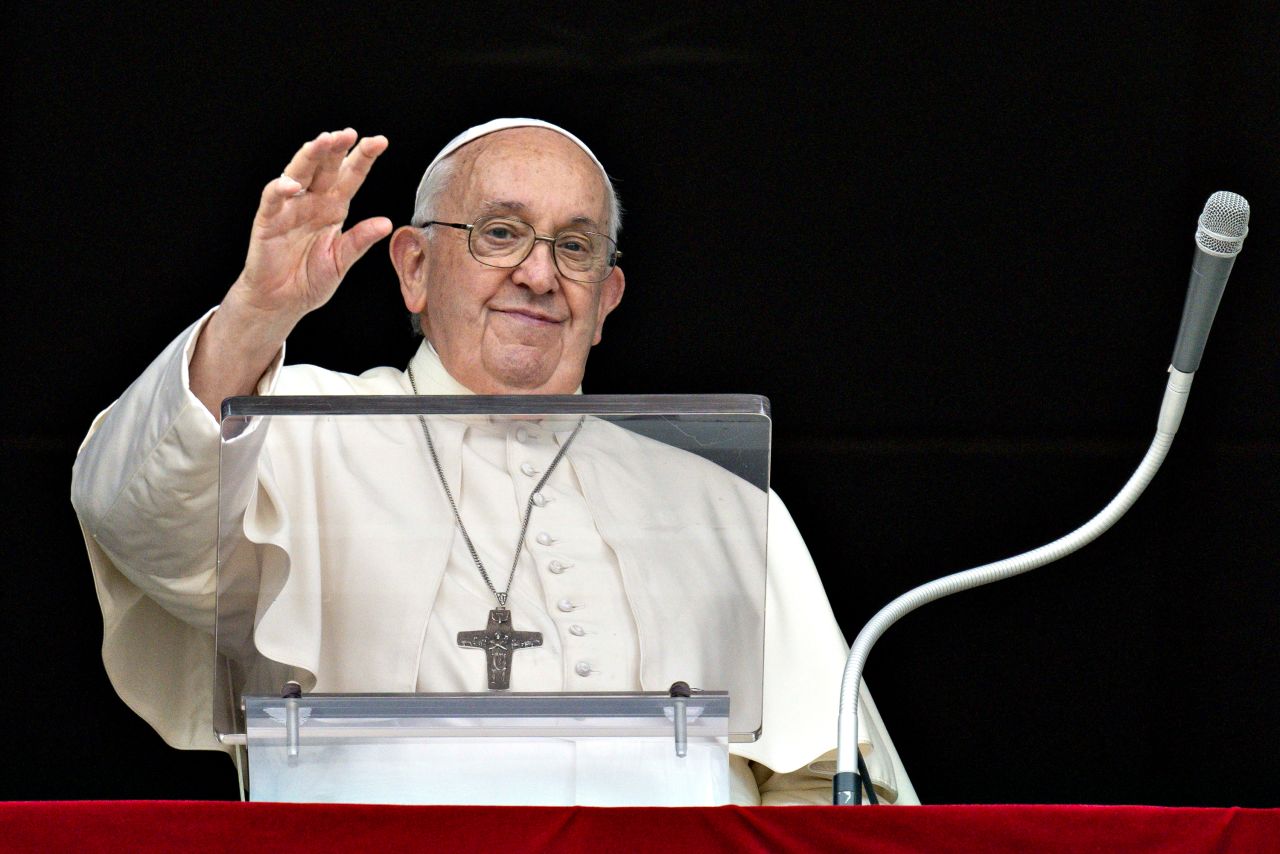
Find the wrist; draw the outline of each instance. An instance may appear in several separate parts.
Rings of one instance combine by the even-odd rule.
[[[242,357],[252,362],[269,361],[280,348],[302,317],[302,313],[293,313],[277,308],[262,307],[246,294],[238,279],[226,295],[206,327],[205,335],[219,345],[235,351]]]
[[[297,321],[278,312],[264,311],[237,297],[234,287],[205,325],[199,336],[189,367],[190,388],[216,419],[222,399],[232,396],[255,394],[260,380],[277,357],[285,340]]]

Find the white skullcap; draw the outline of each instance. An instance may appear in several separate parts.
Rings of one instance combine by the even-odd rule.
[[[416,200],[420,204],[429,177],[433,169],[443,160],[463,146],[481,137],[495,132],[514,128],[527,127],[543,128],[560,134],[575,144],[590,157],[600,170],[607,186],[610,182],[603,166],[586,144],[573,134],[563,128],[545,121],[531,118],[499,118],[471,128],[463,132],[451,140],[435,157],[426,169],[417,191]]]

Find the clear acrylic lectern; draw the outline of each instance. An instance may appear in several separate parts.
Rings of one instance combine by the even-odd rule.
[[[728,743],[758,739],[761,732],[770,432],[768,401],[756,396],[578,396],[507,397],[234,397],[223,404],[219,508],[214,725],[223,743],[248,746],[248,790],[252,800],[405,803],[688,805],[728,802]]]

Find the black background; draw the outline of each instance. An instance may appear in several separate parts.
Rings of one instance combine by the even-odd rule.
[[[1138,506],[1095,546],[1035,574],[932,605],[892,629],[872,653],[866,675],[904,761],[925,802],[1077,802],[1276,806],[1280,716],[1277,353],[1280,193],[1278,24],[1274,5],[1163,4],[1158,11],[1075,4],[954,10],[856,8],[833,17],[811,8],[752,5],[615,13],[606,6],[542,8],[459,4],[329,8],[299,3],[270,15],[159,13],[137,6],[30,6],[7,20],[3,359],[7,369],[0,438],[6,480],[4,584],[5,798],[235,798],[232,767],[222,755],[173,752],[114,696],[98,658],[101,622],[68,495],[71,460],[88,424],[173,336],[216,302],[238,271],[259,190],[316,131],[350,125],[392,140],[352,211],[407,222],[421,168],[455,132],[498,115],[537,115],[578,132],[614,174],[628,214],[621,240],[629,289],[590,362],[588,393],[751,392],[771,397],[775,419],[774,482],[806,536],[850,640],[879,606],[917,582],[1042,544],[1087,520],[1119,489],[1150,441],[1183,298],[1196,218],[1211,191],[1230,188],[1251,200],[1254,216],[1170,459]],[[290,340],[290,359],[347,371],[405,362],[413,350],[390,264],[379,246]]]

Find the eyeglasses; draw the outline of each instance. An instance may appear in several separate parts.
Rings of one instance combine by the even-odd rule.
[[[470,224],[430,221],[423,223],[420,228],[438,225],[467,231],[469,253],[479,262],[490,267],[509,268],[518,266],[528,259],[537,241],[545,241],[550,244],[557,269],[565,278],[582,283],[598,283],[608,278],[621,255],[612,239],[601,233],[571,229],[559,231],[554,237],[539,236],[532,225],[515,218],[500,216],[485,216]]]

